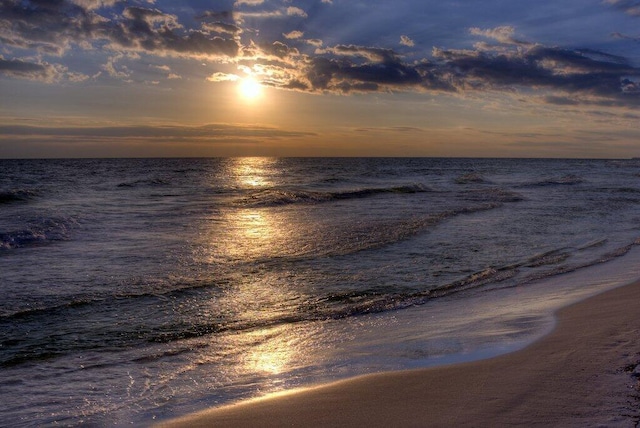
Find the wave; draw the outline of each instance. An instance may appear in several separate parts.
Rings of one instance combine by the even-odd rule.
[[[179,297],[205,289],[217,288],[221,289],[229,284],[229,280],[225,278],[219,278],[214,281],[209,279],[203,280],[194,279],[189,283],[185,283],[185,280],[179,280],[173,284],[166,281],[134,281],[126,283],[129,289],[134,288],[139,291],[135,291],[90,295],[76,296],[73,300],[53,302],[40,302],[40,307],[32,304],[28,307],[0,313],[0,321],[16,321],[36,317],[46,317],[69,310],[86,307],[94,305],[99,306],[111,304],[118,302],[145,299],[156,299],[165,300],[175,297]]]
[[[576,175],[572,174],[568,174],[561,177],[553,178],[527,184],[522,185],[521,187],[533,187],[556,186],[569,186],[584,183],[584,179]]]
[[[66,219],[54,218],[44,218],[32,223],[24,229],[7,232],[0,232],[0,250],[6,250],[36,245],[40,245],[56,241],[63,241],[69,239],[69,228],[77,223],[74,219],[70,218]]]
[[[149,179],[143,179],[132,181],[126,182],[122,182],[116,186],[120,188],[143,187],[166,186],[172,183],[168,180],[160,178],[151,178]]]
[[[347,256],[367,251],[379,249],[397,244],[401,242],[427,232],[441,223],[460,215],[466,215],[500,208],[504,203],[493,201],[485,201],[482,203],[478,203],[427,215],[418,215],[400,220],[391,220],[376,222],[362,222],[342,231],[335,239],[316,240],[307,242],[291,251],[280,254],[241,260],[233,259],[231,262],[238,267],[246,266],[280,264],[286,262],[295,262],[323,258]]]
[[[640,238],[630,244],[616,249],[589,261],[574,265],[562,264],[571,248],[558,249],[534,255],[520,262],[509,265],[485,268],[452,282],[423,290],[373,289],[324,294],[297,304],[289,310],[274,311],[274,316],[257,319],[226,319],[217,315],[206,317],[189,318],[170,316],[159,320],[157,310],[160,300],[165,301],[170,298],[179,304],[186,298],[202,300],[201,294],[220,284],[211,282],[193,288],[172,290],[161,295],[145,294],[112,297],[87,301],[80,301],[35,311],[27,311],[0,318],[0,326],[6,333],[0,345],[0,367],[9,367],[34,361],[50,359],[81,350],[123,350],[155,343],[167,343],[227,332],[235,332],[293,323],[345,318],[404,309],[463,292],[484,291],[522,286],[541,279],[555,276],[605,262],[624,255],[633,247],[640,244]],[[149,319],[154,323],[141,322],[137,325],[109,323],[94,329],[94,325],[76,321],[95,311],[123,314],[135,310],[140,320]],[[553,267],[545,271],[522,275],[529,267],[549,264]],[[35,325],[39,326],[27,338],[15,328],[27,329]],[[163,352],[136,362],[146,362],[147,358],[160,359],[166,356]],[[144,317],[144,311],[151,311],[154,316]],[[574,249],[591,248],[597,243]],[[78,335],[77,328],[84,330]]]
[[[483,183],[487,183],[487,182],[484,177],[480,174],[475,172],[469,172],[471,173],[466,173],[462,175],[455,179],[456,184],[462,184]]]
[[[577,264],[560,264],[570,257],[568,249],[560,249],[533,256],[519,263],[497,267],[489,267],[469,275],[456,281],[422,291],[400,294],[372,293],[368,291],[357,293],[353,292],[328,295],[325,300],[333,303],[338,302],[348,306],[332,314],[329,318],[342,318],[348,316],[397,310],[423,304],[433,299],[445,297],[466,291],[481,290],[495,290],[501,288],[509,288],[523,286],[539,280],[552,277],[607,262],[625,255],[635,246],[640,245],[640,237],[630,244],[613,250],[592,260]],[[544,265],[554,265],[552,269],[519,276],[524,268],[538,267]],[[597,244],[583,246],[575,250],[581,250],[591,248],[595,245],[600,245],[600,240]],[[500,285],[508,280],[507,286]]]
[[[25,202],[30,200],[34,198],[38,195],[38,192],[28,189],[11,189],[13,190],[0,191],[0,204],[4,204],[18,202]]]
[[[267,207],[301,203],[306,204],[313,204],[340,200],[364,198],[384,194],[396,193],[397,194],[408,194],[428,192],[432,190],[422,184],[413,184],[409,185],[380,188],[368,188],[352,190],[331,192],[313,191],[290,189],[267,189],[254,192],[245,197],[235,200],[235,204],[250,207]]]
[[[478,189],[465,191],[461,193],[465,200],[479,202],[516,202],[523,201],[525,198],[519,193],[499,188],[491,187],[493,188]]]

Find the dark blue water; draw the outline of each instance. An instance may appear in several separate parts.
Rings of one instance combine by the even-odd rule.
[[[415,307],[441,307],[492,290],[496,297],[506,289],[523,290],[542,280],[616,261],[638,245],[640,234],[640,160],[314,159],[231,158],[225,159],[0,160],[0,371],[0,423],[15,425],[148,422],[204,406],[325,379],[369,371],[349,347],[329,356],[327,346],[353,338],[358,326],[378,320],[393,332],[393,317]],[[415,325],[413,334],[443,327],[437,319],[430,325]],[[457,333],[453,333],[441,343],[455,343]],[[451,345],[449,355],[461,352]]]

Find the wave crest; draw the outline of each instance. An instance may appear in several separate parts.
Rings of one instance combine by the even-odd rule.
[[[308,191],[293,189],[266,189],[254,192],[245,197],[236,200],[235,204],[251,207],[265,207],[294,204],[300,203],[307,204],[312,204],[343,200],[371,197],[376,195],[393,193],[402,194],[424,193],[432,190],[422,184],[413,184],[400,186],[381,188],[369,188],[341,191],[327,192],[319,191]]]

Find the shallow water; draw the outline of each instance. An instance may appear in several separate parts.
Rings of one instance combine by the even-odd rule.
[[[551,328],[551,310],[584,296],[640,277],[633,269],[640,228],[640,161],[634,160],[347,159],[173,159],[0,161],[0,287],[0,371],[0,422],[22,425],[147,422],[208,406],[306,384],[375,371],[414,367],[484,356],[521,346]]]

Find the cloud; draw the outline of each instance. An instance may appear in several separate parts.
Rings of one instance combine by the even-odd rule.
[[[247,5],[252,6],[256,6],[260,5],[264,3],[264,0],[236,0],[235,5],[236,6]]]
[[[354,131],[357,132],[372,132],[377,133],[381,132],[390,133],[421,133],[426,131],[422,128],[403,126],[393,126],[391,127],[369,127],[355,128]]]
[[[6,60],[0,57],[0,71],[6,74],[15,76],[17,77],[34,78],[48,74],[47,70],[50,68],[45,64],[39,64],[17,60]]]
[[[499,27],[488,29],[482,29],[475,27],[469,29],[470,34],[478,36],[482,36],[491,39],[495,40],[501,43],[508,44],[527,44],[527,43],[519,41],[513,38],[513,34],[515,33],[515,29],[510,26],[499,26]]]
[[[619,39],[629,40],[636,41],[636,42],[640,41],[640,37],[636,37],[623,34],[618,32],[615,32],[610,35],[613,37]]]
[[[14,59],[8,60],[0,56],[0,74],[10,77],[24,79],[40,81],[49,83],[63,80],[78,81],[86,80],[89,77],[79,73],[70,73],[66,67],[58,64],[50,64],[46,62],[32,62],[19,59]]]
[[[514,29],[510,27],[498,27],[493,29],[472,29],[470,33],[499,41],[498,45],[484,44],[473,49],[448,49],[434,48],[431,59],[409,62],[404,60],[400,54],[389,49],[352,45],[340,45],[316,49],[313,55],[300,55],[296,60],[298,71],[289,73],[295,81],[294,88],[309,91],[342,93],[380,91],[406,91],[410,90],[467,93],[486,91],[501,91],[513,94],[534,92],[540,95],[556,96],[555,101],[562,98],[602,105],[640,105],[640,69],[630,64],[625,58],[595,50],[554,47],[517,40],[513,37]],[[281,87],[290,87],[288,82],[282,82]]]
[[[112,126],[90,127],[43,127],[24,125],[0,125],[0,134],[3,138],[52,139],[59,141],[66,140],[81,140],[85,138],[124,139],[177,140],[183,141],[190,140],[198,140],[213,141],[227,137],[244,138],[274,138],[311,136],[316,134],[307,132],[287,131],[275,127],[250,125],[245,126],[221,124],[209,124],[200,126]]]
[[[217,36],[211,37],[207,34],[196,30],[189,32],[179,31],[183,27],[179,24],[176,16],[164,13],[156,9],[146,9],[138,7],[127,7],[123,13],[123,19],[117,25],[110,28],[106,35],[112,44],[120,48],[156,53],[162,55],[213,56],[225,56],[232,57],[238,54],[239,46],[236,40],[223,38]]]
[[[283,36],[287,39],[298,39],[304,36],[304,33],[301,31],[295,30],[288,33],[284,33]]]
[[[171,71],[169,66],[165,65],[150,65],[150,67],[155,69],[167,72],[169,72]]]
[[[415,42],[412,39],[405,35],[401,35],[400,38],[400,44],[404,46],[412,47],[415,46]]]
[[[208,32],[224,33],[229,34],[236,35],[242,33],[242,29],[234,24],[230,24],[222,22],[206,22],[202,24],[202,29]]]
[[[251,146],[253,154],[257,151],[265,155],[273,155],[273,150],[284,148],[293,140],[313,138],[315,133],[286,130],[275,127],[254,125],[208,124],[201,126],[110,126],[76,127],[72,126],[58,127],[47,127],[15,125],[0,125],[0,152],[6,157],[24,157],[24,153],[37,153],[37,156],[58,157],[71,153],[75,156],[89,157],[102,156],[149,156],[149,152],[156,156],[184,156],[185,150],[192,155],[205,156],[236,156],[245,154],[243,147]],[[18,146],[22,152],[17,151]]]
[[[122,0],[71,0],[71,3],[73,3],[88,10],[93,10],[112,6]],[[147,3],[153,4],[155,0],[148,0]]]
[[[361,57],[369,60],[373,62],[378,62],[397,61],[398,56],[392,49],[377,48],[353,45],[338,45],[333,47],[329,47],[324,49],[317,49],[316,54],[325,54],[330,53],[335,55],[346,56]]]
[[[441,65],[454,73],[456,86],[463,89],[492,89],[508,87],[553,90],[562,92],[600,97],[621,102],[638,103],[638,98],[629,96],[636,89],[631,77],[640,78],[640,69],[631,66],[621,58],[601,52],[590,50],[574,50],[556,47],[547,47],[539,45],[532,45],[527,49],[516,49],[507,53],[492,54],[480,51],[452,50],[434,50],[434,56],[441,61]]]
[[[297,16],[304,17],[304,18],[308,17],[307,13],[303,10],[297,7],[291,6],[286,8],[286,12],[288,16]]]
[[[297,80],[300,82],[305,81],[309,82],[308,87],[315,91],[324,91],[344,93],[355,92],[365,92],[399,90],[419,87],[423,80],[416,67],[408,66],[390,56],[383,60],[369,61],[362,63],[356,63],[339,59],[320,57],[310,58],[306,66],[304,78]],[[378,53],[374,50],[369,49],[350,47],[349,51],[355,54],[370,54],[375,58]],[[345,47],[339,47],[338,51]]]
[[[106,44],[113,50],[126,50],[151,53],[163,56],[185,56],[232,57],[238,55],[239,45],[235,39],[216,36],[197,30],[186,30],[179,22],[175,15],[165,13],[160,10],[135,6],[125,7],[120,15],[112,15],[108,17],[98,14],[96,8],[113,3],[96,1],[75,1],[60,0],[53,2],[5,0],[0,3],[0,38],[6,45],[21,48],[36,46],[63,54],[71,45],[77,45],[87,49],[96,44]],[[227,32],[232,31],[231,27],[226,27]],[[217,29],[226,29],[221,26]]]
[[[221,72],[216,72],[207,78],[208,81],[214,82],[235,81],[239,80],[241,78],[240,77],[234,74],[223,73]]]
[[[314,46],[319,47],[323,45],[323,41],[320,39],[306,39],[305,42],[310,45]]]
[[[117,62],[125,56],[121,54],[118,54],[113,56],[109,57],[106,63],[102,65],[102,69],[107,72],[108,75],[115,78],[125,80],[131,76],[131,72],[126,66],[122,66],[118,69],[116,65]]]
[[[154,70],[164,73],[166,78],[170,80],[181,79],[182,79],[182,76],[178,75],[179,74],[174,73],[168,65],[150,65],[149,67]]]
[[[0,0],[0,40],[14,59],[1,59],[0,71],[4,76],[53,82],[61,80],[86,80],[83,74],[71,72],[64,66],[44,61],[47,56],[61,56],[71,49],[103,52],[102,75],[127,80],[140,68],[119,63],[122,58],[132,59],[132,55],[200,59],[244,67],[264,84],[277,88],[318,93],[328,92],[335,93],[413,91],[465,94],[493,91],[517,95],[534,95],[557,105],[560,101],[612,105],[638,105],[640,97],[640,70],[624,58],[596,50],[551,46],[517,39],[515,27],[506,25],[491,28],[469,27],[468,34],[484,39],[467,49],[434,48],[422,58],[409,59],[393,49],[363,44],[334,44],[326,47],[321,39],[304,39],[305,31],[290,28],[300,28],[300,18],[307,18],[307,12],[287,1],[274,4],[260,0],[239,0],[234,3],[240,10],[205,11],[194,17],[198,28],[186,28],[188,20],[140,1],[131,3],[112,0]],[[640,0],[603,0],[608,4],[631,14],[640,6]],[[244,19],[277,18],[283,22],[273,23],[271,32],[259,26],[244,28]],[[217,82],[232,79],[235,75],[213,73],[206,80]],[[414,47],[415,43],[408,35],[400,35],[400,46]],[[177,79],[179,75],[165,69],[166,79]],[[30,49],[29,55],[21,58],[16,54]]]
[[[636,16],[640,17],[640,0],[605,0],[605,4],[609,4],[626,13],[632,16]]]

